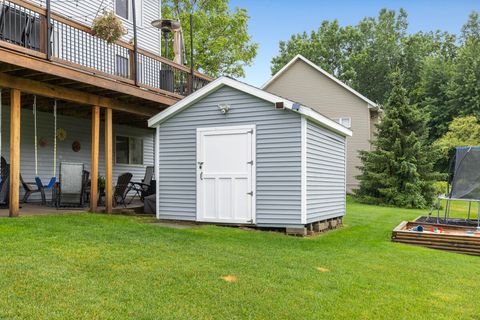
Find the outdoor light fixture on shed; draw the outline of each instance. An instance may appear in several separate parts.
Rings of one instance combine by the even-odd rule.
[[[228,113],[230,109],[230,105],[226,104],[219,104],[218,107],[219,111],[223,114],[227,114]]]

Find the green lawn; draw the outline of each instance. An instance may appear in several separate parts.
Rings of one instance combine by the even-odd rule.
[[[391,230],[402,220],[413,218],[424,212],[362,205],[349,201],[345,228],[312,238],[295,238],[276,233],[207,226],[181,230],[160,227],[143,218],[84,214],[56,216],[23,217],[16,219],[0,218],[0,319],[249,319],[480,319],[480,258],[394,243],[390,242]],[[227,275],[237,276],[237,282],[227,282],[221,278]],[[317,267],[326,268],[327,272],[318,272]]]

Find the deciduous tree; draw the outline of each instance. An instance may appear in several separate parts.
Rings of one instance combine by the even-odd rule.
[[[189,14],[193,13],[193,40],[195,68],[201,70],[207,74],[214,77],[225,75],[236,77],[241,77],[245,75],[244,67],[250,65],[257,53],[258,44],[253,43],[248,31],[248,21],[249,17],[245,9],[239,8],[232,10],[228,7],[228,0],[210,0],[206,1],[196,0],[164,0],[162,4],[162,17],[179,19],[182,26],[185,43],[186,56],[190,57],[190,35]],[[187,64],[191,63],[188,58]]]

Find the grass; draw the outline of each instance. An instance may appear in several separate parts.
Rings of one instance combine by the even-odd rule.
[[[349,200],[345,228],[312,238],[295,238],[276,233],[207,226],[181,230],[160,227],[146,222],[145,218],[83,214],[0,219],[0,319],[9,319],[275,319],[479,319],[480,277],[478,270],[480,258],[394,243],[390,242],[391,231],[400,221],[413,218],[425,212],[363,205]]]

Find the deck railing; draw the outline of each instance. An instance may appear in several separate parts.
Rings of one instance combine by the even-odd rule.
[[[198,72],[194,72],[193,78],[189,68],[175,63],[165,58],[143,49],[134,50],[134,45],[120,40],[115,43],[111,44],[93,35],[92,28],[52,12],[48,16],[46,8],[21,0],[0,0],[0,41],[13,49],[21,48],[23,52],[81,69],[147,88],[180,96],[185,96],[209,83],[212,79]]]

